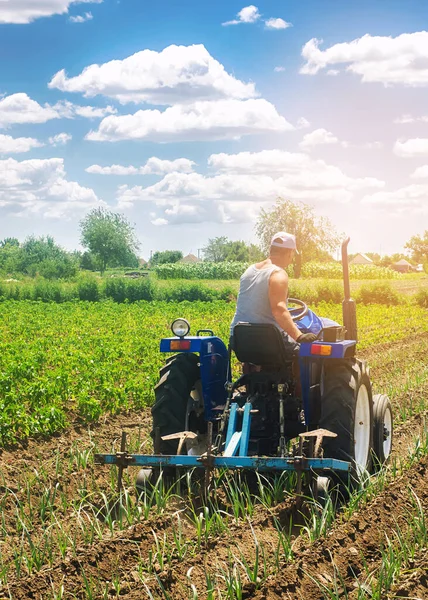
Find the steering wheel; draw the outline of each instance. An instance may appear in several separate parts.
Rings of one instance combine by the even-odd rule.
[[[290,303],[298,305],[296,306],[298,307],[289,309],[289,311],[293,321],[298,321],[302,319],[308,312],[308,307],[303,301],[296,299],[288,298],[287,303],[287,307]]]

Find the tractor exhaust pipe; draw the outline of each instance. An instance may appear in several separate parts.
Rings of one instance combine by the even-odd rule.
[[[350,291],[349,268],[347,248],[350,240],[349,237],[343,241],[341,248],[343,273],[344,293],[344,299],[342,303],[343,324],[344,324],[346,331],[346,339],[354,340],[357,341],[356,303],[351,297]]]

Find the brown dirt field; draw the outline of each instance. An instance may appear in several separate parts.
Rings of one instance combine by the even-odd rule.
[[[396,584],[387,596],[387,600],[424,600],[427,598],[428,582],[428,558],[426,555],[427,549],[422,549],[420,557],[415,560],[411,560],[405,571],[403,572],[399,582]]]
[[[210,538],[198,548],[195,528],[186,518],[187,502],[174,501],[165,512],[111,533],[99,513],[99,537],[89,544],[81,527],[77,508],[96,511],[103,505],[103,495],[111,496],[110,473],[108,467],[94,467],[90,460],[86,468],[81,461],[84,451],[110,451],[113,443],[118,448],[120,430],[125,429],[129,434],[131,450],[149,452],[150,413],[146,410],[103,420],[89,429],[76,425],[60,435],[44,440],[29,440],[23,445],[0,452],[0,506],[2,514],[0,578],[8,570],[8,583],[0,587],[0,598],[44,600],[50,598],[125,598],[129,600],[145,598],[192,598],[190,580],[195,585],[200,598],[206,598],[206,572],[227,568],[234,559],[254,563],[256,537],[271,566],[278,548],[278,533],[274,526],[275,518],[288,532],[288,524],[301,518],[295,501],[289,500],[270,509],[257,504],[251,519],[229,520],[226,531]],[[362,556],[374,567],[379,559],[379,547],[382,536],[396,526],[395,518],[404,527],[403,516],[410,499],[405,489],[410,484],[428,509],[427,459],[404,474],[346,523],[338,520],[327,537],[308,546],[304,537],[297,537],[293,547],[295,558],[292,564],[281,567],[281,576],[270,576],[264,589],[256,591],[254,585],[246,584],[243,598],[302,598],[309,600],[323,597],[308,575],[322,576],[327,583],[334,574],[333,563],[340,571],[351,594],[356,576],[363,573]],[[406,387],[408,377],[425,359],[428,338],[427,334],[403,343],[389,344],[363,355],[373,364],[372,379],[385,384],[393,372],[396,386],[403,389],[394,400],[394,405],[414,403],[415,395],[428,399],[428,383],[426,379],[414,389]],[[17,548],[43,547],[45,536],[59,523],[64,534],[74,537],[75,551],[68,547],[62,558],[58,546],[54,544],[52,557],[43,556],[41,569],[28,574],[28,565],[23,562],[20,577],[16,574]],[[188,544],[185,556],[171,559],[171,567],[161,569],[157,563],[151,573],[147,572],[148,557],[155,545],[155,538],[171,540],[177,528],[177,515],[181,516],[183,538]],[[406,456],[415,434],[426,427],[427,412],[421,411],[396,428],[394,440],[394,457]],[[400,585],[417,590],[425,588],[425,598],[428,594],[424,577],[413,576],[412,581],[403,580]],[[46,490],[58,491],[46,516],[42,511]],[[219,493],[219,507],[230,511],[230,504]],[[129,487],[136,471],[130,470]]]
[[[296,550],[294,563],[285,567],[278,576],[272,578],[263,589],[252,597],[258,600],[279,598],[313,600],[323,600],[323,595],[315,581],[327,585],[332,583],[339,572],[343,578],[338,584],[342,597],[346,597],[345,592],[356,595],[356,582],[363,583],[369,572],[374,572],[381,558],[381,549],[386,540],[386,536],[398,527],[404,532],[408,530],[406,511],[411,510],[412,506],[409,491],[410,486],[421,502],[425,512],[428,508],[428,458],[425,458],[389,485],[387,489],[361,510],[356,513],[346,522],[338,522],[325,538],[318,540],[308,548],[304,548],[305,542],[303,538],[300,542],[300,548]]]

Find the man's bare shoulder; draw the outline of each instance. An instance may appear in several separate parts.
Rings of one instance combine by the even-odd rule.
[[[276,285],[286,285],[288,282],[288,276],[286,272],[282,269],[275,271],[271,274],[270,278],[270,282],[272,285],[272,283]]]

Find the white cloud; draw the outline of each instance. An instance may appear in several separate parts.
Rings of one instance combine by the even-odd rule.
[[[330,69],[327,71],[327,75],[330,76],[337,76],[340,72],[339,70],[335,69]]]
[[[59,118],[58,112],[51,106],[46,103],[43,107],[24,93],[17,93],[12,95],[7,96],[0,99],[0,127],[5,127],[13,124],[36,123],[44,123],[52,119]]]
[[[428,165],[424,165],[415,169],[415,171],[409,176],[412,178],[418,179],[423,178],[428,178]]]
[[[70,5],[78,3],[100,3],[104,0],[0,0],[0,23],[27,24],[39,18],[51,16],[57,14],[64,14],[68,12]]]
[[[360,75],[363,82],[380,82],[386,84],[402,84],[410,86],[424,86],[428,84],[428,32],[423,31],[412,33],[405,33],[395,37],[365,35],[352,41],[336,44],[323,51],[319,47],[322,41],[314,38],[307,42],[302,49],[302,55],[307,63],[301,68],[300,73],[313,75],[330,65],[347,64],[346,70],[355,74]]]
[[[43,106],[31,98],[25,93],[16,93],[11,95],[0,98],[0,128],[4,128],[14,124],[39,123],[44,123],[52,119],[67,118],[74,118],[77,116],[88,118],[101,118],[111,114],[115,114],[116,110],[110,106],[102,108],[87,106],[78,106],[66,101],[58,103],[54,105],[44,104]]]
[[[82,15],[72,16],[69,17],[70,22],[75,23],[83,23],[85,22],[93,19],[93,16],[91,12],[86,12]]]
[[[281,66],[277,66],[274,68],[274,72],[284,72],[286,70],[285,67]]]
[[[0,134],[0,154],[8,154],[23,153],[27,152],[33,148],[44,146],[37,139],[26,137],[14,138],[10,136]]]
[[[58,112],[60,117],[69,118],[74,118],[78,116],[90,119],[101,118],[112,114],[116,114],[117,110],[111,106],[103,107],[83,106],[75,105],[67,101],[62,101],[53,106]]]
[[[297,122],[297,127],[298,129],[302,129],[310,127],[310,122],[304,117],[300,117]]]
[[[224,26],[234,25],[242,23],[253,23],[257,21],[261,16],[259,12],[257,7],[253,5],[250,5],[240,10],[237,14],[237,19],[229,21],[222,23],[223,27]]]
[[[153,225],[158,226],[167,225],[168,223],[168,221],[166,219],[162,218],[154,218],[151,222]]]
[[[54,146],[63,145],[67,144],[72,138],[72,135],[64,132],[48,138],[48,140],[50,144]]]
[[[203,45],[180,46],[172,45],[159,52],[146,49],[121,60],[114,60],[100,65],[94,64],[85,68],[80,75],[68,78],[64,70],[58,71],[49,83],[49,88],[56,88],[66,92],[79,92],[88,98],[101,94],[115,99],[122,103],[133,102],[145,102],[153,104],[171,105],[177,103],[191,103],[198,100],[211,100],[228,98],[241,99],[256,97],[255,87],[253,83],[246,84],[227,73],[223,65],[213,58]]]
[[[292,130],[293,126],[280,116],[273,105],[264,99],[242,101],[236,100],[221,100],[213,102],[197,102],[192,105],[178,105],[168,108],[162,112],[158,110],[141,110],[129,115],[107,117],[101,122],[97,131],[92,131],[87,134],[86,139],[94,141],[114,141],[130,139],[142,139],[160,142],[230,139],[238,139],[244,135]]]
[[[306,149],[310,149],[318,145],[322,145],[335,144],[339,143],[339,139],[330,132],[323,128],[319,128],[305,135],[299,145],[301,147]]]
[[[426,115],[415,117],[409,114],[405,114],[400,117],[396,118],[394,121],[395,124],[408,124],[418,122],[422,122],[427,123],[428,121],[428,116]]]
[[[398,140],[395,142],[393,150],[396,155],[401,157],[408,158],[423,156],[428,156],[428,138],[415,138],[402,141]]]
[[[362,200],[362,203],[380,211],[384,211],[389,214],[393,213],[400,214],[420,214],[424,215],[428,214],[428,204],[427,200],[428,194],[428,184],[412,184],[392,192],[384,191],[365,196]]]
[[[157,208],[156,219],[166,220],[170,223],[190,223],[208,221],[220,223],[250,221],[256,217],[261,207],[270,205],[279,196],[300,200],[349,202],[352,198],[355,191],[370,187],[383,188],[384,182],[371,178],[352,178],[347,176],[338,168],[327,164],[323,161],[315,160],[303,153],[293,153],[277,150],[271,150],[253,153],[243,152],[235,155],[221,154],[210,155],[208,164],[218,172],[211,176],[207,176],[197,173],[169,173],[160,181],[148,187],[123,185],[118,188],[117,198],[119,208],[127,208],[138,202],[144,202]]]
[[[60,218],[71,212],[80,214],[85,210],[102,204],[92,189],[80,186],[77,182],[67,180],[63,160],[59,158],[37,159],[18,161],[11,159],[0,160],[0,206],[16,215],[24,215],[39,214],[47,217]]]
[[[266,28],[276,30],[285,29],[293,26],[291,23],[287,22],[281,18],[270,18],[265,21],[265,24]]]
[[[173,160],[163,160],[156,157],[152,157],[147,160],[145,165],[141,167],[116,165],[116,164],[110,166],[104,167],[97,165],[92,165],[85,169],[88,173],[106,175],[134,175],[163,174],[176,171],[179,172],[190,173],[193,169],[194,161],[185,158],[181,158]]]

